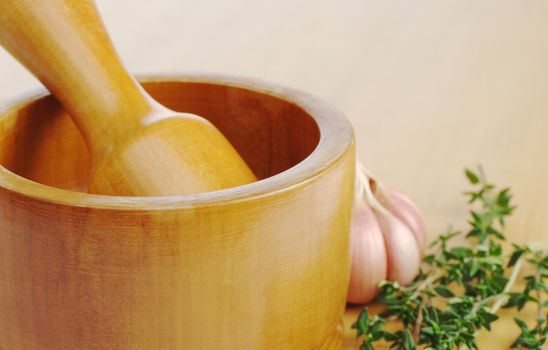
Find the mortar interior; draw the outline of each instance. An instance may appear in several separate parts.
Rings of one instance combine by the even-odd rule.
[[[162,81],[143,82],[143,87],[159,102],[176,111],[194,113],[208,119],[221,130],[242,156],[259,179],[265,179],[291,168],[307,158],[317,146],[320,139],[319,127],[313,118],[301,108],[292,102],[270,94],[235,86],[201,82]],[[68,190],[86,192],[90,163],[86,146],[77,128],[55,99],[46,96],[7,111],[0,119],[0,165],[14,173],[29,180],[46,185]]]

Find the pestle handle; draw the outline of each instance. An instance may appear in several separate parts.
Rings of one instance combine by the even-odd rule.
[[[138,128],[141,119],[160,108],[142,89],[135,79],[128,74],[120,61],[101,20],[94,2],[87,0],[1,0],[0,5],[0,43],[31,71],[56,97],[71,115],[81,131],[92,153],[96,155],[101,154],[134,128]]]

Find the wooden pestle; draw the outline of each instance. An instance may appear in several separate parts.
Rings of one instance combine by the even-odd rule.
[[[0,5],[0,43],[41,80],[69,113],[80,130],[88,146],[92,162],[89,186],[89,193],[126,196],[147,196],[178,195],[204,192],[242,185],[256,180],[254,175],[234,148],[216,128],[205,119],[195,115],[171,111],[152,99],[127,72],[117,56],[92,0],[1,0]]]

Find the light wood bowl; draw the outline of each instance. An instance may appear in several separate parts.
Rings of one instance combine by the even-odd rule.
[[[261,181],[235,188],[188,196],[156,197],[120,197],[85,194],[89,164],[86,146],[70,118],[53,98],[44,92],[4,106],[0,112],[0,349],[321,349],[341,348],[342,332],[340,325],[344,310],[349,271],[348,241],[355,167],[353,131],[347,120],[333,108],[308,94],[256,81],[208,75],[143,78],[143,86],[160,102],[175,110],[195,113],[210,119],[231,141]]]

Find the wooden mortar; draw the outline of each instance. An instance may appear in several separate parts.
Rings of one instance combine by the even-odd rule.
[[[353,192],[355,162],[353,132],[347,120],[329,105],[304,93],[256,81],[208,75],[142,79],[145,89],[166,107],[205,116],[227,136],[261,181],[235,188],[194,195],[162,197],[120,197],[85,194],[90,166],[86,146],[72,121],[53,98],[44,92],[3,107],[0,116],[0,349],[336,349],[342,347],[341,319],[344,311],[349,272],[348,240]]]

